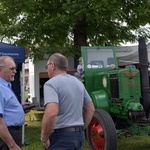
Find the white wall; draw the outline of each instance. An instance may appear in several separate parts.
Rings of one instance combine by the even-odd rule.
[[[45,66],[47,62],[48,61],[44,60],[42,61],[41,61],[37,63],[33,64],[33,63],[31,60],[29,63],[29,82],[30,90],[31,100],[33,100],[35,98],[39,104],[40,99],[39,86],[39,76],[40,72],[46,72]]]
[[[29,59],[29,78],[28,76],[29,82],[29,94],[30,96],[29,101],[33,102],[32,101],[32,97],[35,97],[35,93],[34,88],[35,84],[34,73],[34,65],[31,59]]]

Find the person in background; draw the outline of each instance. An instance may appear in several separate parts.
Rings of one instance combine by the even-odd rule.
[[[19,102],[11,88],[11,81],[14,81],[14,79],[16,72],[16,65],[13,59],[14,58],[12,58],[8,56],[1,56],[0,59],[0,150],[21,150],[22,140],[22,136],[21,127],[24,123],[24,111],[22,106]],[[26,105],[27,103],[23,104]]]
[[[83,72],[83,66],[82,61],[82,57],[81,57],[78,59],[79,63],[77,67],[77,71],[80,76],[82,76]]]
[[[51,55],[47,63],[46,68],[50,79],[44,84],[44,101],[45,111],[43,116],[41,134],[41,140],[44,146],[48,150],[64,150],[62,149],[69,150],[81,150],[82,146],[84,142],[84,130],[89,124],[91,120],[95,110],[92,101],[83,84],[80,80],[73,76],[66,73],[67,68],[68,66],[68,62],[67,58],[63,55],[59,53],[55,53]]]

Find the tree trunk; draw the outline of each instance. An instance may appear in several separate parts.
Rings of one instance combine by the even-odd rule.
[[[74,29],[74,46],[76,53],[75,51],[75,56],[74,60],[75,68],[76,68],[78,64],[78,60],[81,55],[81,46],[87,46],[87,39],[86,26],[87,26],[86,22],[86,18],[84,16],[82,19],[78,19]]]

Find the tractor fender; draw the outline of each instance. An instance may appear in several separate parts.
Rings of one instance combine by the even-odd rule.
[[[109,101],[109,99],[107,93],[103,90],[97,90],[99,91],[94,91],[89,93],[91,97],[94,104],[95,109],[103,109],[107,111],[108,113],[109,111],[109,107],[110,109],[108,101]]]

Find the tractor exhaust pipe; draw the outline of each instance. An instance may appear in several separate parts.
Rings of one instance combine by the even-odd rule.
[[[150,103],[150,95],[149,90],[150,92],[149,83],[149,78],[148,69],[149,65],[148,60],[147,48],[145,40],[145,38],[141,37],[139,40],[139,47],[138,45],[139,53],[139,67],[141,79],[141,85],[142,95],[141,104],[143,105],[145,113],[146,113],[146,117],[148,120],[149,115]]]

